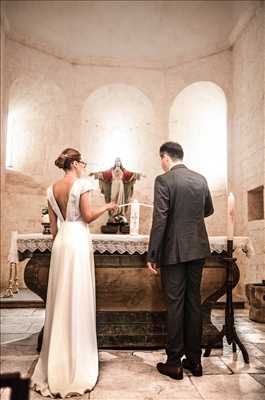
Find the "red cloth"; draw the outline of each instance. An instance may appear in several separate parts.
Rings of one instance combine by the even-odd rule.
[[[111,182],[112,180],[112,169],[110,169],[102,172],[103,178],[103,180],[107,182]]]
[[[125,182],[129,182],[132,178],[134,174],[135,173],[125,170],[123,172],[123,181]]]
[[[112,180],[112,169],[110,169],[102,172],[103,178],[103,180],[107,182],[111,182]],[[126,170],[123,170],[123,176],[122,178],[123,182],[129,182],[133,177],[134,173]]]

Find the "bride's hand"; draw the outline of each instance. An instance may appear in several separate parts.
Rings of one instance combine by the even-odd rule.
[[[106,210],[109,211],[109,210],[112,211],[116,211],[118,208],[117,204],[114,202],[109,202],[111,203],[107,203],[106,206]]]

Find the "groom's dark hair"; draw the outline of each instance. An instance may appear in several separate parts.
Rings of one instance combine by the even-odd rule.
[[[177,161],[175,160],[180,160],[182,161],[184,156],[184,152],[182,147],[179,143],[170,141],[163,144],[162,144],[159,151],[160,151],[160,155],[161,157],[165,154],[167,154],[172,160]]]

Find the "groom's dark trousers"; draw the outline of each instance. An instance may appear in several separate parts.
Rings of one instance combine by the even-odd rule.
[[[147,257],[147,262],[156,263],[160,266],[162,284],[166,296],[168,312],[168,338],[167,349],[168,361],[180,364],[180,358],[184,353],[191,361],[200,362],[201,352],[200,348],[201,332],[202,328],[201,319],[200,283],[204,261],[210,254],[210,247],[204,218],[210,215],[214,212],[211,196],[206,179],[201,175],[188,169],[182,163],[174,166],[165,174],[157,176],[155,181],[153,218]]]
[[[167,305],[167,325],[168,339],[166,349],[168,361],[180,366],[181,364],[181,358],[184,354],[190,359],[197,363],[200,363],[201,355],[201,343],[202,327],[200,285],[201,284],[202,270],[205,260],[201,259],[172,265],[160,266],[161,282],[165,294]]]

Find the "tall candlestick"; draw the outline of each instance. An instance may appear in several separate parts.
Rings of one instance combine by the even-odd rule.
[[[227,240],[233,240],[234,234],[235,213],[235,198],[233,194],[233,193],[230,192],[228,197],[227,212]]]
[[[138,235],[139,233],[139,225],[140,207],[139,202],[136,200],[135,199],[131,205],[130,224],[130,235]]]

